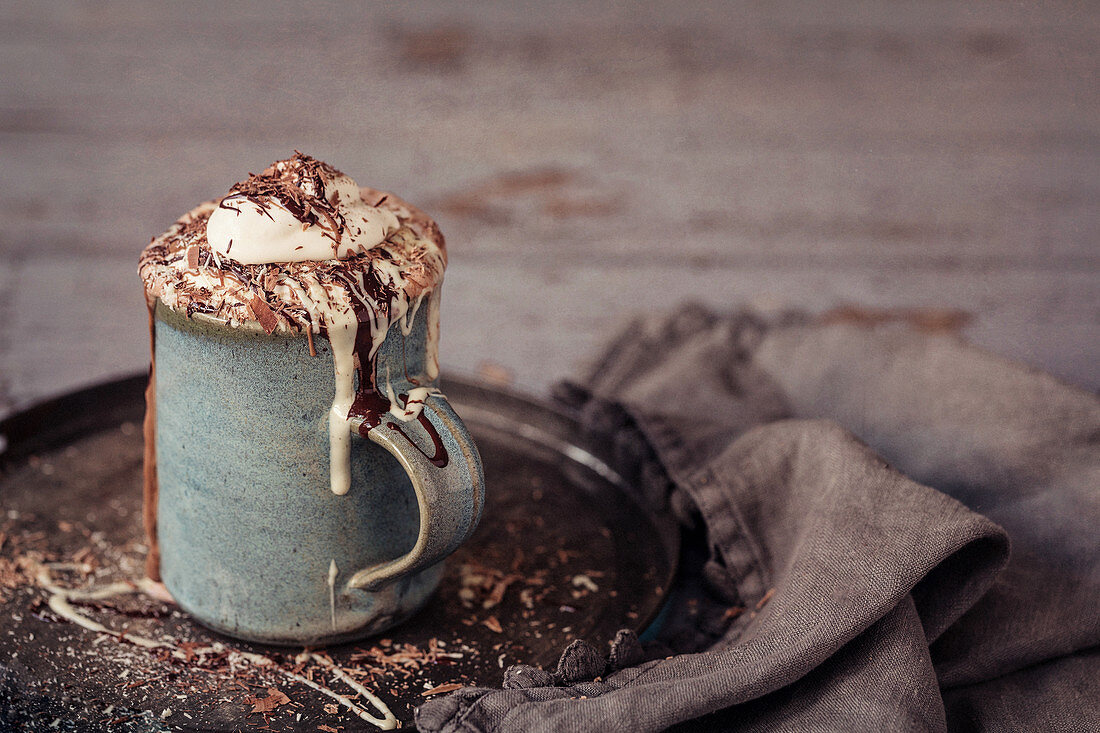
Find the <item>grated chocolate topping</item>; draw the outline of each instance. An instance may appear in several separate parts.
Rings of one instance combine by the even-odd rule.
[[[394,195],[363,187],[359,193],[364,201],[394,212],[402,225],[379,246],[346,258],[288,263],[244,264],[211,249],[206,236],[206,223],[220,202],[205,202],[183,216],[142,250],[139,269],[149,301],[157,300],[189,316],[202,312],[235,325],[257,322],[268,332],[321,331],[323,327],[298,295],[314,284],[324,289],[330,297],[342,290],[348,294],[355,312],[387,318],[395,298],[408,302],[439,285],[446,263],[445,241],[437,225],[427,215]],[[303,165],[285,168],[293,173],[283,179],[274,167],[233,186],[230,195],[242,195],[261,208],[274,196],[302,222],[320,225],[337,242],[343,224],[331,203],[311,193],[324,190],[322,175],[341,175],[333,167],[297,152],[294,159]]]
[[[325,181],[345,174],[330,165],[295,150],[294,156],[286,161],[281,161],[268,167],[259,175],[250,173],[247,180],[233,184],[229,195],[238,194],[254,204],[259,212],[271,216],[267,209],[275,198],[297,219],[307,225],[317,225],[336,245],[340,242],[345,224],[343,215],[336,207],[337,202],[324,199]],[[224,200],[218,206],[239,213],[237,209],[225,205]]]

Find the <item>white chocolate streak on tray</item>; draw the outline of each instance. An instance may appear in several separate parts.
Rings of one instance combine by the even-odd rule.
[[[37,583],[50,594],[48,602],[50,609],[66,620],[92,632],[105,634],[146,649],[163,649],[182,662],[188,660],[190,655],[220,654],[228,652],[230,661],[241,662],[271,670],[321,693],[347,708],[357,716],[383,730],[398,728],[399,722],[384,702],[372,692],[340,670],[328,659],[315,653],[300,655],[298,662],[302,657],[333,673],[335,677],[368,700],[383,717],[376,717],[367,710],[329,688],[292,671],[285,669],[264,655],[232,649],[220,643],[184,650],[172,639],[157,640],[111,629],[80,613],[73,607],[73,603],[101,600],[132,593],[144,593],[158,600],[165,600],[158,584],[146,578],[136,583],[118,582],[96,588],[68,589],[56,585],[50,572],[50,564],[39,566],[36,576]]]

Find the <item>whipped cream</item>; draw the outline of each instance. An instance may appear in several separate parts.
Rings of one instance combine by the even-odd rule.
[[[275,163],[261,173],[234,185],[211,214],[207,223],[207,239],[212,250],[243,264],[287,263],[314,260],[343,259],[381,245],[401,224],[393,211],[364,201],[354,180],[327,164],[296,152],[295,157]]]

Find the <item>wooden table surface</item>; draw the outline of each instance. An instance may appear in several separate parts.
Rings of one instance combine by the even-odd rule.
[[[501,377],[536,393],[577,369],[631,314],[694,299],[725,309],[742,303],[821,310],[839,305],[960,309],[974,316],[962,332],[979,343],[1094,389],[1100,387],[1100,90],[1098,80],[1098,5],[1087,3],[922,2],[590,3],[557,0],[539,3],[250,3],[3,3],[0,18],[0,413],[68,388],[145,368],[145,311],[135,270],[138,250],[181,213],[296,148],[331,162],[366,184],[394,190],[436,214],[450,243],[442,342],[444,366]]]

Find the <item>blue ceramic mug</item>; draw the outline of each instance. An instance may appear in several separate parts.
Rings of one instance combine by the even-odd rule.
[[[377,633],[405,619],[424,604],[440,580],[444,560],[475,530],[484,500],[482,463],[469,434],[443,395],[434,390],[425,401],[419,421],[383,420],[364,437],[351,438],[351,491],[341,496],[330,490],[330,443],[328,413],[335,385],[332,352],[325,338],[316,338],[313,357],[305,334],[266,334],[256,323],[233,327],[201,314],[187,317],[158,302],[155,311],[155,379],[158,497],[157,512],[161,578],[180,606],[208,627],[238,638],[273,644],[319,644],[350,640]],[[376,358],[378,384],[392,386],[395,396],[434,384],[428,362],[429,309],[424,308],[407,327],[391,326]]]

